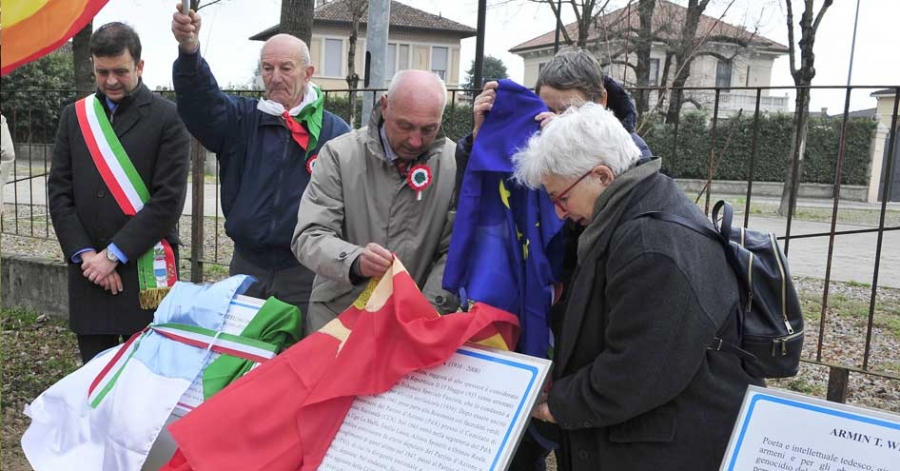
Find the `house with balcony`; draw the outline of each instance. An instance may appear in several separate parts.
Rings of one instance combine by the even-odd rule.
[[[392,1],[390,8],[390,23],[386,64],[386,77],[391,77],[395,72],[406,69],[429,70],[442,77],[449,89],[460,87],[460,40],[477,35],[475,29],[449,19],[414,8],[397,1]],[[348,74],[349,40],[351,29],[351,18],[348,0],[320,1],[315,8],[312,38],[309,45],[312,64],[316,70],[312,80],[324,90],[345,90],[349,88],[346,79]],[[360,19],[355,59],[355,73],[360,76],[361,88],[365,64],[367,12]],[[249,38],[263,41],[280,32],[280,25],[275,25]]]
[[[720,87],[719,116],[731,116],[741,109],[752,113],[756,100],[756,91],[735,89],[729,87],[767,87],[771,85],[771,76],[774,59],[788,53],[788,47],[749,31],[745,28],[728,24],[716,18],[704,15],[700,19],[696,37],[707,38],[696,52],[685,87],[703,87],[709,90],[686,90],[684,110],[707,109],[711,114],[715,99],[715,88]],[[603,65],[605,72],[628,87],[635,87],[637,82],[634,67],[637,61],[633,38],[641,25],[637,5],[630,5],[595,18],[588,36],[587,47]],[[651,47],[650,62],[650,87],[671,86],[678,65],[672,57],[666,84],[661,81],[667,58],[668,44],[680,38],[687,11],[686,7],[664,0],[658,0],[651,22],[654,39]],[[529,86],[534,84],[542,67],[553,57],[555,31],[551,31],[513,47],[509,52],[519,55],[524,61],[524,83]],[[776,91],[762,89],[759,108],[764,112],[787,112],[789,103],[787,93]],[[565,26],[570,37],[577,37],[577,22]],[[650,93],[650,109],[657,103],[659,93],[655,91]]]

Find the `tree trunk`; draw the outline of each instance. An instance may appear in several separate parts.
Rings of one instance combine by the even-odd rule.
[[[795,111],[792,123],[792,132],[794,139],[791,144],[790,155],[791,159],[788,168],[780,204],[778,211],[779,215],[786,216],[791,205],[796,206],[796,196],[801,181],[803,160],[804,156],[808,128],[810,88],[800,88],[797,92],[797,96],[795,100]]]
[[[357,95],[356,91],[359,81],[359,77],[355,70],[355,61],[358,35],[359,25],[359,17],[353,17],[351,23],[351,32],[349,38],[348,63],[348,74],[346,78],[349,90],[349,123],[352,128],[356,128],[356,111]]]
[[[75,78],[76,92],[78,98],[85,97],[94,91],[95,87],[90,49],[90,38],[92,34],[92,22],[90,22],[73,37],[73,62]]]
[[[684,100],[682,87],[684,87],[690,75],[690,67],[694,57],[694,53],[698,46],[698,39],[696,35],[700,19],[710,0],[689,0],[684,24],[681,31],[681,38],[677,45],[674,56],[678,68],[675,74],[666,119],[666,123],[674,123],[679,120],[681,108]]]
[[[308,45],[311,41],[315,4],[315,0],[282,0],[281,4],[280,27],[280,32],[292,35],[302,40]]]
[[[814,46],[816,33],[821,20],[825,13],[832,4],[834,0],[825,0],[817,14],[815,14],[812,0],[806,0],[804,9],[799,24],[801,36],[798,44],[800,51],[800,68],[795,68],[796,47],[794,41],[793,9],[790,0],[785,0],[787,12],[786,18],[789,36],[789,54],[791,71],[795,84],[798,88],[795,103],[795,112],[792,124],[795,139],[791,146],[791,162],[787,174],[778,211],[779,215],[784,216],[793,211],[796,204],[796,196],[801,181],[802,169],[808,126],[810,91],[809,87],[816,74],[814,66],[815,59]]]
[[[650,81],[650,58],[652,43],[652,18],[655,7],[656,0],[640,0],[639,5],[640,28],[636,43],[637,63],[635,69],[638,89],[634,95],[638,115],[637,118],[638,123],[643,123],[644,114],[649,110],[649,103],[650,91],[645,88],[651,86]]]

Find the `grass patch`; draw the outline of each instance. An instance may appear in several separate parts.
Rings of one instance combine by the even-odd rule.
[[[770,385],[800,393],[820,397],[825,396],[827,388],[826,386],[812,382],[805,376],[799,375],[794,377],[775,380],[770,380]]]
[[[868,209],[848,208],[839,206],[838,217],[838,223],[878,227],[880,219],[880,209]],[[829,207],[804,207],[799,204],[793,215],[794,220],[831,223],[833,209]],[[778,211],[778,204],[768,203],[759,203],[751,199],[750,214],[756,216],[779,218]],[[900,225],[900,211],[892,210],[887,210],[885,217],[885,225],[889,227]],[[746,203],[746,198],[725,198],[735,209],[735,215],[743,214]]]
[[[2,410],[2,435],[0,439],[0,469],[14,471],[30,469],[22,453],[19,442],[30,421],[22,412],[25,405],[57,381],[81,366],[75,335],[69,330],[65,321],[31,311],[19,309],[0,309],[0,354],[2,358],[2,368],[0,392],[0,406]]]
[[[896,337],[900,337],[900,315],[892,315],[888,314],[881,316],[876,316],[873,322],[873,326],[886,330]],[[896,371],[900,374],[900,368]]]
[[[3,358],[2,381],[2,400],[4,408],[9,405],[30,400],[62,377],[78,368],[81,363],[75,336],[68,328],[65,321],[22,309],[2,309],[0,313],[0,326],[2,326],[2,350]]]

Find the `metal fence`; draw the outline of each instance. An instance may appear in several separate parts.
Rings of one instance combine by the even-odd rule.
[[[883,175],[878,192],[881,196],[895,194],[899,149],[898,105],[900,101],[900,86],[865,87],[811,87],[811,93],[842,91],[845,96],[843,114],[832,118],[840,120],[840,139],[836,148],[830,150],[835,158],[832,190],[828,199],[831,203],[830,230],[795,234],[795,212],[793,204],[789,207],[781,240],[790,260],[792,241],[803,239],[828,239],[818,333],[808,331],[809,340],[817,335],[816,352],[803,361],[830,368],[828,399],[844,402],[851,372],[900,380],[900,360],[896,371],[875,370],[871,366],[876,305],[885,235],[900,230],[900,224],[887,221],[889,197],[881,198],[878,209],[878,223],[873,227],[839,230],[837,226],[842,202],[842,186],[851,94],[880,90],[894,99],[884,140]],[[0,226],[4,235],[38,239],[55,239],[49,220],[46,186],[60,109],[75,99],[74,91],[45,91],[4,91],[4,100],[0,105],[9,122],[17,150],[16,172],[6,186],[6,206]],[[824,349],[836,239],[860,234],[876,234],[865,336],[865,346],[859,364],[834,364],[827,361]],[[794,87],[733,87],[728,89],[691,87],[685,89],[686,96],[703,97],[692,102],[704,108],[709,124],[709,151],[704,195],[707,213],[720,154],[727,153],[729,137],[723,147],[720,142],[729,120],[735,116],[752,116],[749,161],[744,163],[749,170],[743,201],[743,226],[753,226],[751,202],[755,201],[754,176],[760,137],[758,133],[761,116],[783,106],[787,100],[780,97]],[[189,268],[192,281],[201,281],[223,274],[231,256],[231,241],[222,236],[224,219],[219,210],[218,163],[196,141],[192,143],[191,198],[186,207],[191,215],[182,217],[181,226],[183,241],[190,241],[190,251],[183,259],[183,268]],[[472,91],[457,89],[449,91],[442,133],[456,141],[470,131],[472,123],[471,107]],[[325,107],[350,122],[349,90],[325,90]],[[671,125],[671,155],[664,155],[663,159],[677,159],[682,142],[679,137],[679,123]],[[357,91],[357,108],[367,99],[375,106],[384,90]],[[666,90],[658,88],[647,89],[652,101]],[[353,114],[356,126],[368,119],[357,110]],[[250,97],[260,97],[260,91],[233,92]],[[795,159],[789,163],[796,169],[801,163]],[[37,93],[42,97],[38,105],[33,98]],[[795,191],[790,194],[793,202],[799,197]],[[171,98],[171,92],[159,92]],[[205,204],[207,198],[212,198],[211,204]]]

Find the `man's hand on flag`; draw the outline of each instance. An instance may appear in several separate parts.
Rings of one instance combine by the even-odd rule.
[[[389,250],[375,243],[369,243],[364,248],[360,256],[359,269],[362,276],[369,278],[375,278],[383,276],[391,266],[393,262],[394,256]]]
[[[490,81],[485,84],[482,92],[475,99],[473,108],[474,122],[472,133],[473,140],[475,139],[485,119],[486,113],[491,111],[496,96],[499,85],[498,81]]]
[[[201,26],[201,16],[196,12],[190,9],[189,14],[184,14],[182,11],[183,6],[180,2],[176,7],[177,11],[173,14],[173,18],[171,27],[173,35],[178,42],[182,52],[194,54],[199,48],[199,33]]]

